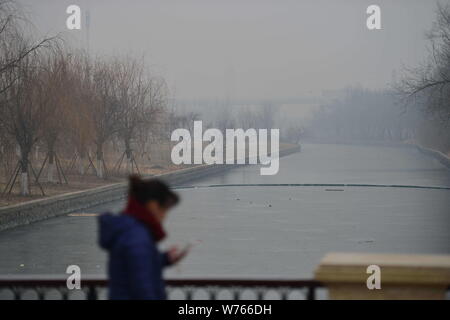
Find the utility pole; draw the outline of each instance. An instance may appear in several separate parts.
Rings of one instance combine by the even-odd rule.
[[[86,48],[88,56],[90,56],[90,23],[91,21],[90,12],[88,8],[86,10],[85,26],[86,24]]]

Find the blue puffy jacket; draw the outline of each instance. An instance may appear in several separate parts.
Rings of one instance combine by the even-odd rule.
[[[165,284],[161,274],[164,266],[168,265],[167,255],[159,251],[153,239],[149,230],[144,224],[132,217],[127,215],[120,215],[104,214],[99,217],[99,242],[100,246],[109,252],[108,272],[109,280],[109,298],[115,300],[142,300],[146,299],[157,300],[166,299]]]

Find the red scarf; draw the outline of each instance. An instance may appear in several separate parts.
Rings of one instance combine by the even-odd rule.
[[[129,197],[128,203],[126,208],[123,213],[127,215],[131,216],[138,220],[144,224],[148,227],[152,235],[157,242],[165,238],[166,234],[161,224],[146,207],[142,205],[136,200],[132,197]]]

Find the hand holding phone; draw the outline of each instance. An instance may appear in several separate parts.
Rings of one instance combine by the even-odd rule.
[[[191,247],[191,244],[188,244],[186,247],[181,250],[176,246],[171,247],[168,251],[167,254],[168,254],[169,262],[172,265],[176,264],[185,257],[188,253]]]

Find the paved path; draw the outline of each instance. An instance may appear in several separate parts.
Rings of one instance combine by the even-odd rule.
[[[450,253],[450,190],[437,190],[402,188],[255,186],[234,186],[228,187],[179,189],[183,203],[169,216],[168,227],[170,238],[163,246],[174,243],[194,245],[190,256],[178,267],[168,271],[169,277],[286,277],[310,278],[317,263],[326,252],[335,251]],[[265,184],[312,183],[393,184],[450,187],[450,172],[436,161],[411,148],[373,147],[341,145],[317,145],[304,145],[302,152],[281,159],[279,175],[273,176],[260,176],[258,166],[243,166],[220,175],[199,180],[192,184],[200,186],[215,184]],[[109,210],[118,212],[124,203],[112,203],[87,210],[82,216],[73,215],[60,217],[5,231],[0,233],[0,274],[63,274],[67,265],[78,264],[85,274],[104,274],[106,255],[96,246],[96,217],[91,214]]]

